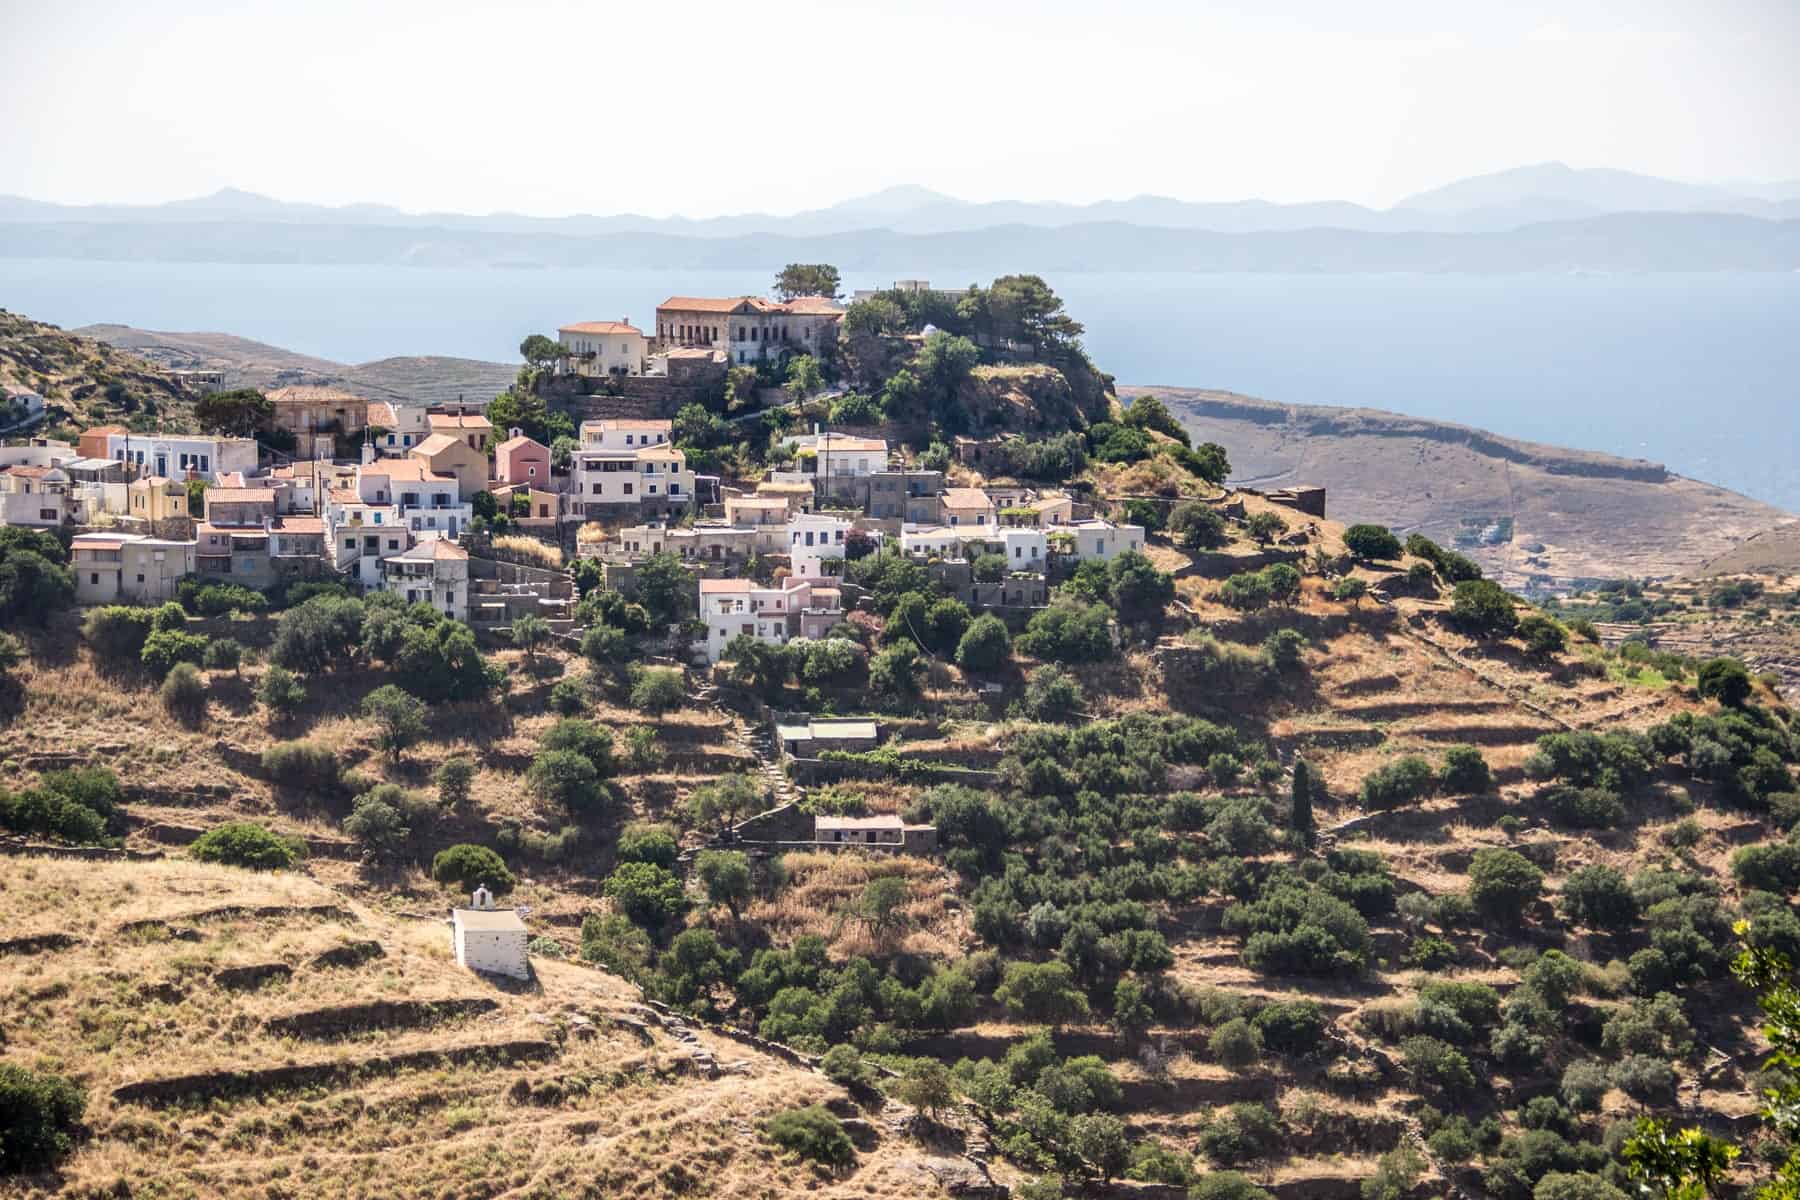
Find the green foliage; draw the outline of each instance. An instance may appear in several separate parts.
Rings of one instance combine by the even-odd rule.
[[[1268,545],[1287,532],[1289,527],[1287,521],[1277,513],[1265,510],[1248,515],[1243,522],[1246,533],[1260,545]]]
[[[1728,707],[1741,708],[1751,695],[1752,685],[1748,672],[1737,659],[1721,657],[1709,660],[1700,667],[1697,680],[1700,696],[1713,699]]]
[[[189,849],[190,856],[198,860],[260,870],[286,869],[293,866],[304,856],[305,844],[301,839],[283,837],[255,822],[230,822],[208,830],[193,842]]]
[[[687,911],[687,902],[680,880],[665,868],[644,862],[629,862],[619,865],[608,878],[604,886],[605,894],[634,923],[654,933],[659,933],[679,919]]]
[[[1021,1019],[1057,1026],[1087,1017],[1089,1009],[1087,999],[1076,987],[1071,970],[1064,962],[1053,961],[1044,963],[1014,962],[1007,964],[1002,984],[995,992],[995,998]]]
[[[207,687],[196,666],[188,662],[179,662],[169,671],[158,691],[159,698],[165,709],[182,721],[191,724],[199,722],[205,714],[207,699]]]
[[[110,665],[140,661],[143,647],[151,632],[152,610],[128,606],[116,605],[96,608],[89,611],[83,623],[82,635],[97,656]]]
[[[1273,1200],[1271,1193],[1257,1186],[1247,1176],[1235,1171],[1219,1171],[1210,1173],[1201,1178],[1189,1191],[1189,1200]]]
[[[1368,587],[1365,580],[1356,576],[1348,576],[1334,583],[1331,594],[1333,599],[1360,608],[1362,601],[1368,593]]]
[[[1452,593],[1450,614],[1452,622],[1464,631],[1476,636],[1494,637],[1510,635],[1517,627],[1518,621],[1512,597],[1496,584],[1483,578],[1456,583]]]
[[[1611,932],[1621,932],[1636,922],[1639,912],[1637,901],[1624,875],[1616,869],[1600,864],[1579,867],[1568,875],[1561,890],[1560,901],[1565,918],[1573,923]]]
[[[597,775],[603,778],[613,773],[616,768],[613,752],[613,738],[609,729],[582,718],[565,717],[557,721],[542,737],[539,744],[540,751],[571,751],[586,759],[593,767]]]
[[[835,1168],[846,1167],[855,1161],[855,1149],[839,1120],[823,1107],[815,1105],[788,1110],[777,1114],[764,1125],[765,1135],[772,1143],[802,1158]]]
[[[1278,1152],[1283,1140],[1281,1127],[1276,1115],[1263,1105],[1255,1103],[1238,1103],[1232,1105],[1220,1116],[1208,1122],[1201,1130],[1198,1141],[1200,1151],[1215,1162],[1225,1166],[1233,1166],[1271,1156]]]
[[[840,294],[841,278],[836,267],[826,264],[811,264],[789,263],[777,274],[774,286],[775,294],[784,301],[804,296],[820,296],[834,299]]]
[[[167,675],[176,664],[183,663],[198,666],[204,659],[208,643],[204,636],[188,634],[179,630],[156,629],[145,638],[139,658],[152,676],[160,679]]]
[[[616,849],[620,861],[643,862],[673,870],[680,853],[680,847],[674,831],[669,825],[650,822],[631,822],[621,831]]]
[[[711,903],[726,905],[735,921],[751,897],[752,875],[748,857],[740,851],[708,850],[701,852],[695,861],[695,871]]]
[[[362,641],[363,607],[359,601],[340,597],[320,596],[289,609],[280,618],[269,655],[271,664],[304,674],[316,674],[347,661]]]
[[[257,390],[245,388],[218,392],[203,396],[195,403],[195,420],[203,431],[235,437],[249,437],[268,424],[274,417],[274,402]]]
[[[1450,747],[1445,753],[1439,780],[1440,790],[1451,795],[1482,795],[1492,790],[1494,785],[1493,775],[1485,759],[1476,747],[1463,745]]]
[[[423,701],[394,685],[388,684],[374,690],[365,697],[361,707],[363,714],[375,723],[377,730],[377,744],[397,762],[405,750],[425,735],[427,710]]]
[[[1540,897],[1544,873],[1517,852],[1505,848],[1485,847],[1475,852],[1468,870],[1470,900],[1480,912],[1494,920],[1514,924],[1521,922],[1527,908]]]
[[[516,887],[517,879],[497,852],[485,846],[461,843],[449,847],[433,856],[431,872],[433,880],[445,886],[455,885],[459,890],[472,892],[475,887],[485,885],[495,896],[504,896]]]
[[[597,964],[629,980],[641,981],[648,967],[653,951],[650,938],[624,915],[618,914],[588,915],[582,922],[580,937],[580,953],[583,960]]]
[[[1323,1044],[1329,1021],[1322,1007],[1314,1001],[1280,1001],[1264,1006],[1251,1020],[1268,1048],[1277,1053],[1300,1057],[1312,1054]]]
[[[332,751],[322,745],[305,741],[290,741],[271,745],[264,750],[261,760],[262,771],[274,782],[282,786],[314,792],[336,789],[340,778],[338,761]]]
[[[1296,759],[1293,768],[1290,795],[1290,828],[1297,842],[1302,846],[1311,847],[1315,838],[1315,825],[1313,809],[1314,786],[1312,769],[1304,759]]]
[[[1110,629],[1111,614],[1104,604],[1087,605],[1060,601],[1032,616],[1025,632],[1017,639],[1016,646],[1021,652],[1049,662],[1074,664],[1103,661],[1112,657],[1114,650]]]
[[[652,622],[659,625],[673,624],[693,612],[694,598],[693,576],[674,552],[664,551],[652,555],[636,567],[637,599],[645,608]]]
[[[75,593],[73,572],[65,565],[68,555],[60,540],[47,532],[18,530],[8,527],[0,532],[0,579],[0,626],[13,626],[23,623],[42,625],[51,613],[64,611],[73,606]]]
[[[1401,557],[1402,549],[1400,541],[1387,527],[1373,524],[1354,524],[1347,528],[1344,535],[1344,542],[1347,549],[1359,559],[1377,561],[1392,561]]]
[[[1413,803],[1432,795],[1438,789],[1439,781],[1429,762],[1419,755],[1406,755],[1373,771],[1364,779],[1361,790],[1361,802],[1364,808],[1372,810],[1390,809]]]
[[[293,673],[279,666],[270,666],[263,674],[256,691],[257,699],[279,718],[288,718],[298,712],[306,701],[306,690],[304,681]]]
[[[241,665],[244,651],[242,644],[234,639],[221,638],[210,641],[206,646],[203,657],[203,665],[209,670],[228,670],[236,672]]]
[[[1065,722],[1079,720],[1085,707],[1085,696],[1078,680],[1062,668],[1052,664],[1038,668],[1029,675],[1020,705],[1025,714],[1035,720]]]
[[[1186,501],[1176,505],[1171,511],[1167,523],[1168,530],[1184,550],[1195,551],[1216,547],[1226,541],[1226,527],[1224,518],[1215,508],[1200,501]]]
[[[0,1176],[45,1171],[70,1152],[86,1109],[86,1095],[75,1082],[56,1074],[35,1072],[12,1063],[0,1063]]]
[[[539,750],[526,774],[527,786],[535,798],[544,805],[577,816],[593,813],[601,806],[605,797],[599,774],[588,757],[578,751],[566,749]]]
[[[680,708],[685,703],[686,691],[683,673],[677,668],[646,668],[635,671],[630,695],[630,706],[637,711],[655,716]]]
[[[764,804],[764,794],[751,776],[742,772],[723,775],[713,782],[696,788],[690,793],[686,803],[687,813],[696,824],[716,823],[721,831],[748,815],[762,811]]]
[[[1533,613],[1519,621],[1517,630],[1529,653],[1537,657],[1548,657],[1564,652],[1567,647],[1567,634],[1563,627],[1554,620],[1541,614]]]
[[[919,699],[921,692],[920,678],[924,665],[914,644],[908,640],[888,646],[871,658],[869,664],[869,690],[872,697],[889,708],[902,709],[909,707]]]
[[[355,798],[350,815],[343,821],[344,832],[362,845],[366,854],[375,859],[391,861],[399,858],[405,850],[411,835],[407,814],[410,805],[403,789],[393,784],[380,784]]]

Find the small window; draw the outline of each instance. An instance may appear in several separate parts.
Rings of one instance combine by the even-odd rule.
[[[90,574],[90,583],[96,586],[99,582],[99,577],[98,573],[92,572]]]

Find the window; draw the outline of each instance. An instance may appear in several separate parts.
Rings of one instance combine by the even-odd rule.
[[[597,482],[596,482],[591,485],[591,494],[596,495],[602,495],[602,484]]]
[[[199,469],[203,472],[209,471],[209,458],[205,455],[199,455]]]
[[[629,496],[633,494],[633,484],[628,482],[623,484],[623,494]]]
[[[141,584],[145,583],[145,575],[142,573],[138,573],[136,577],[137,584]]]
[[[90,583],[97,586],[99,582],[99,576],[97,572],[90,572]]]

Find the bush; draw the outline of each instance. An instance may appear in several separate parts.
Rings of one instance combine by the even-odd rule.
[[[132,608],[126,604],[110,604],[90,611],[81,625],[81,634],[95,654],[114,666],[123,662],[140,662],[144,648],[144,639],[148,639],[151,614],[147,608]]]
[[[1255,1014],[1253,1023],[1268,1048],[1278,1053],[1299,1056],[1311,1054],[1321,1046],[1329,1023],[1323,1009],[1313,1001],[1284,1001],[1268,1005]]]
[[[1553,620],[1540,614],[1530,614],[1518,623],[1518,632],[1525,644],[1527,651],[1535,656],[1546,657],[1561,653],[1567,648],[1567,636],[1563,627]]]
[[[434,772],[433,779],[437,787],[440,804],[450,810],[460,809],[468,803],[477,769],[475,762],[467,756],[457,755],[444,760]]]
[[[1570,1064],[1563,1072],[1560,1091],[1564,1101],[1573,1112],[1597,1112],[1610,1085],[1606,1068],[1601,1063],[1591,1060],[1580,1060]]]
[[[203,861],[261,870],[287,869],[293,866],[304,854],[305,843],[297,838],[285,838],[254,822],[232,822],[205,831],[190,847],[190,857]]]
[[[1264,657],[1272,669],[1284,673],[1290,672],[1302,665],[1304,652],[1308,643],[1306,637],[1297,630],[1289,628],[1274,630],[1265,639],[1262,646]]]
[[[1201,1130],[1197,1146],[1207,1157],[1224,1166],[1233,1166],[1272,1155],[1281,1145],[1281,1127],[1276,1115],[1264,1106],[1256,1103],[1238,1103],[1230,1106],[1222,1117],[1208,1122]]]
[[[1556,785],[1544,792],[1541,799],[1555,820],[1575,828],[1590,829],[1615,829],[1625,818],[1625,807],[1621,798],[1612,791],[1602,788],[1578,788],[1565,785]]]
[[[148,635],[143,644],[139,659],[156,678],[164,678],[177,663],[197,666],[203,662],[207,648],[207,639],[202,636],[188,634],[179,630],[158,629]]]
[[[833,1167],[847,1166],[855,1161],[855,1149],[838,1119],[823,1107],[814,1105],[782,1112],[769,1119],[764,1128],[766,1136],[774,1144],[803,1158]]]
[[[1017,648],[1024,653],[1049,662],[1072,664],[1104,661],[1112,657],[1114,650],[1110,629],[1112,613],[1104,604],[1084,604],[1060,601],[1032,616],[1025,632],[1017,641]]]
[[[454,845],[436,854],[433,858],[431,872],[433,880],[443,885],[456,885],[460,890],[472,892],[476,886],[485,884],[494,895],[503,897],[516,886],[517,880],[498,853],[488,847],[466,843]]]
[[[198,670],[191,663],[181,662],[169,671],[159,690],[159,697],[165,709],[184,722],[196,723],[205,715],[207,697],[206,685]]]
[[[1614,868],[1597,864],[1577,868],[1566,877],[1561,893],[1561,905],[1565,918],[1572,923],[1610,932],[1619,932],[1628,928],[1637,920],[1639,907],[1625,876]]]
[[[582,923],[580,953],[583,960],[595,963],[629,980],[640,981],[652,957],[652,946],[647,936],[624,916],[617,914],[587,916]]]
[[[1745,847],[1735,852],[1731,860],[1732,875],[1744,888],[1789,895],[1800,889],[1800,845],[1785,841]]]
[[[1472,746],[1453,746],[1445,752],[1440,780],[1442,790],[1453,795],[1478,795],[1488,793],[1493,787],[1492,773],[1480,751]]]
[[[361,708],[363,715],[375,722],[377,729],[377,744],[397,762],[406,749],[420,739],[425,733],[427,708],[423,701],[395,685],[387,684],[372,691],[364,698]]]
[[[1752,682],[1746,668],[1735,659],[1722,657],[1709,660],[1700,667],[1697,676],[1697,686],[1701,696],[1714,699],[1728,707],[1741,707],[1752,693]]]
[[[971,623],[961,637],[956,649],[957,664],[967,672],[992,672],[1004,664],[1011,655],[1011,640],[1004,622],[992,614],[985,614]]]
[[[541,803],[577,815],[586,814],[598,808],[603,798],[599,775],[588,758],[574,750],[545,750],[536,756],[527,772],[527,786]]]
[[[1511,634],[1517,626],[1517,618],[1512,597],[1492,581],[1477,579],[1457,583],[1453,591],[1450,612],[1453,623],[1466,632],[1479,636],[1503,636]]]
[[[277,716],[283,718],[291,717],[305,704],[306,692],[304,680],[281,666],[270,666],[265,672],[257,687],[257,699]]]
[[[681,881],[666,869],[646,862],[621,863],[608,878],[605,885],[605,893],[633,923],[654,931],[659,931],[680,918],[688,906]]]
[[[334,790],[340,782],[339,765],[332,751],[320,745],[304,741],[276,743],[264,750],[261,761],[263,772],[274,782],[280,785],[314,791]]]
[[[1021,704],[1026,715],[1037,721],[1077,721],[1085,707],[1085,697],[1078,680],[1059,666],[1046,665],[1032,672],[1028,678]]]
[[[1486,847],[1475,852],[1468,871],[1470,900],[1478,910],[1490,918],[1515,924],[1521,922],[1528,907],[1540,897],[1543,880],[1543,872],[1517,852],[1502,848]]]
[[[1209,1040],[1209,1049],[1216,1061],[1233,1072],[1243,1072],[1254,1066],[1260,1060],[1264,1040],[1259,1029],[1243,1018],[1238,1017],[1227,1021],[1216,1029]]]
[[[407,822],[407,810],[411,808],[403,789],[393,784],[378,784],[369,791],[356,797],[350,814],[342,823],[346,833],[362,845],[366,853],[378,859],[390,860],[400,857],[412,833]]]
[[[588,703],[584,688],[576,681],[564,679],[556,683],[552,689],[548,703],[552,711],[564,716],[577,716],[587,710]]]
[[[235,672],[241,667],[244,648],[240,642],[229,638],[214,639],[206,646],[202,664],[209,670],[229,670]]]
[[[613,754],[613,738],[610,730],[585,719],[564,717],[544,734],[540,742],[540,752],[568,750],[579,754],[591,764],[599,777],[605,777],[613,773],[616,766]]]
[[[0,1064],[0,1176],[47,1170],[70,1151],[86,1107],[86,1096],[74,1082],[59,1075],[34,1072],[9,1063]]]
[[[1418,755],[1407,755],[1370,773],[1362,782],[1361,803],[1367,809],[1389,809],[1417,801],[1429,795],[1436,789],[1437,780],[1430,763]]]
[[[673,668],[646,668],[636,673],[630,695],[630,705],[637,711],[652,715],[659,715],[680,708],[685,701],[686,695],[684,678],[680,670]]]
[[[1235,1171],[1220,1171],[1211,1173],[1201,1178],[1189,1191],[1189,1200],[1273,1200],[1271,1193],[1255,1185],[1247,1176]]]
[[[1474,1088],[1475,1078],[1467,1057],[1446,1042],[1434,1037],[1420,1035],[1404,1039],[1400,1048],[1409,1080],[1415,1088],[1435,1090],[1450,1095],[1461,1095]]]
[[[151,612],[151,633],[164,632],[178,632],[185,629],[187,614],[179,603],[171,601],[158,606]]]
[[[672,870],[679,856],[680,848],[674,830],[668,825],[645,822],[633,822],[625,827],[618,838],[617,853],[621,861],[648,863]]]
[[[1387,527],[1371,524],[1355,524],[1346,529],[1344,539],[1345,547],[1359,559],[1383,561],[1391,561],[1399,558],[1402,552],[1401,542]]]
[[[1183,549],[1191,551],[1215,547],[1224,542],[1226,537],[1226,526],[1223,516],[1210,506],[1198,501],[1188,501],[1175,506],[1169,517],[1168,528]]]
[[[1648,1103],[1666,1102],[1674,1097],[1676,1079],[1673,1067],[1663,1059],[1641,1054],[1634,1054],[1625,1058],[1614,1067],[1612,1075],[1613,1084],[1635,1099]]]

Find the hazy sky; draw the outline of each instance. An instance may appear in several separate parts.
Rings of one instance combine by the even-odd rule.
[[[295,201],[379,201],[414,210],[686,214],[801,210],[898,183],[917,183],[967,198],[1091,200],[1150,192],[1190,199],[1349,199],[1378,206],[1460,176],[1550,159],[1698,180],[1800,178],[1800,3],[1795,0],[1480,0],[1232,0],[814,2],[470,0],[0,0],[0,74],[6,93],[0,131],[0,191],[65,202],[162,201],[234,186]]]

